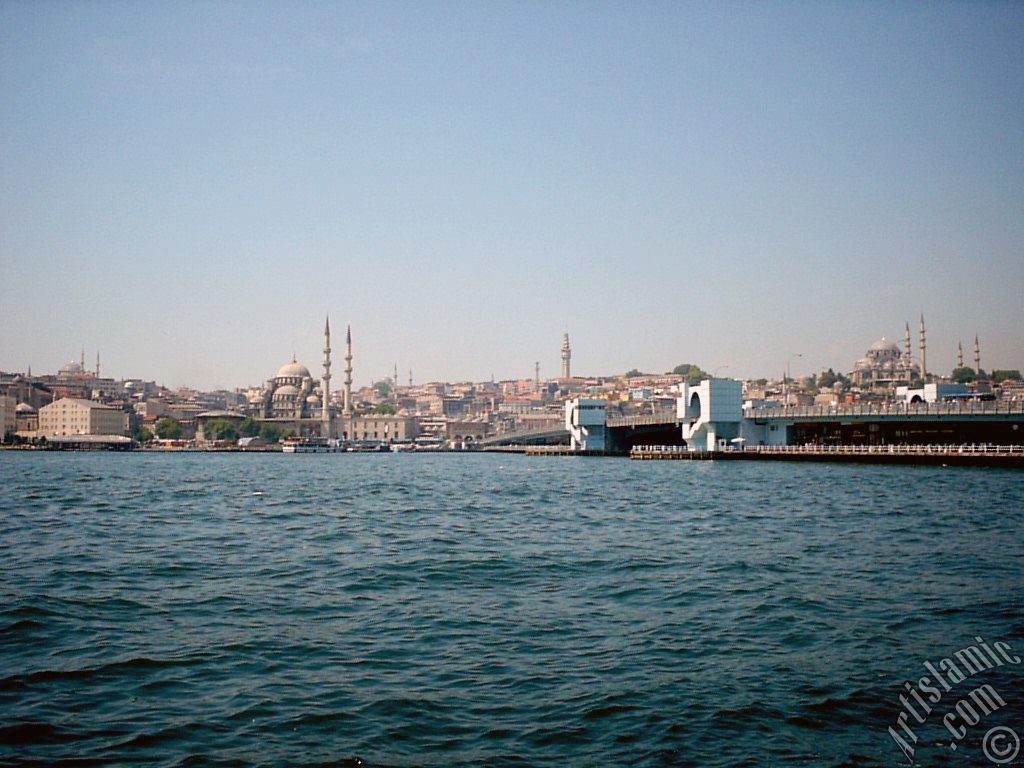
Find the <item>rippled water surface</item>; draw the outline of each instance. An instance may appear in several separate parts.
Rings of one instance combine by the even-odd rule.
[[[638,766],[901,765],[907,761],[885,729],[896,723],[902,683],[980,636],[1024,650],[1024,474],[995,470],[748,463],[643,462],[488,455],[249,455],[39,454],[0,452],[0,762],[35,763],[206,765],[634,765]],[[979,747],[984,731],[998,722],[1024,729],[1024,664],[978,675],[999,690],[1008,705],[975,727],[955,751],[937,713],[921,729],[917,756],[922,765],[987,765]]]

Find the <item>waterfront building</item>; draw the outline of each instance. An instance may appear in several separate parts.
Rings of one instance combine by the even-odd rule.
[[[354,416],[345,420],[342,431],[341,438],[346,440],[380,442],[409,442],[414,440],[420,435],[416,418],[394,415],[370,414],[363,416]]]
[[[27,403],[22,402],[17,405],[15,409],[15,416],[16,420],[15,429],[15,434],[20,438],[29,439],[33,439],[37,436],[39,415],[38,410]]]
[[[75,398],[62,398],[39,409],[39,423],[38,436],[43,437],[85,435],[126,435],[128,431],[128,414],[118,409],[94,401]]]

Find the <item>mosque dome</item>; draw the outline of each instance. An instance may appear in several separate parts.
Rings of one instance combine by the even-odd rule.
[[[30,405],[26,403],[19,403],[14,410],[18,413],[33,413],[37,410]]]
[[[296,397],[300,394],[300,390],[295,386],[286,384],[275,389],[273,394],[274,398],[281,397]]]
[[[318,406],[320,405],[320,399],[316,395],[312,394],[306,398],[306,402],[311,405]]]
[[[869,351],[874,352],[900,352],[898,347],[895,343],[888,341],[884,336],[870,346]]]
[[[80,363],[72,360],[60,368],[59,373],[62,374],[80,374],[84,372],[84,370]]]
[[[310,378],[310,372],[306,367],[298,363],[294,360],[282,366],[276,374],[276,378],[298,378],[296,379]]]

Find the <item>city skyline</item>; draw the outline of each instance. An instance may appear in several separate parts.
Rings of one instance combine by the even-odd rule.
[[[897,342],[922,311],[928,320],[928,370],[946,373],[979,335],[984,368],[1024,368],[1024,104],[1021,97],[1023,9],[1015,5],[859,6],[791,4],[621,7],[526,4],[513,7],[430,4],[212,6],[186,2],[142,9],[116,3],[0,6],[0,97],[6,105],[0,125],[0,248],[2,252],[0,370],[53,372],[84,348],[102,353],[104,373],[203,388],[259,385],[294,353],[311,370],[318,364],[324,314],[353,325],[356,380],[364,384],[412,368],[416,381],[525,378],[557,376],[562,333],[571,337],[573,373],[665,372],[683,361],[741,378],[847,370],[882,334]]]
[[[787,362],[788,370],[778,377],[773,372],[737,377],[728,370],[731,366],[727,364],[707,369],[707,374],[750,380],[764,378],[776,380],[789,376],[800,378],[829,369],[841,374],[849,374],[856,365],[826,366],[804,373],[793,367],[806,356],[802,353],[794,353]],[[516,375],[489,377],[499,381],[521,381],[536,378],[549,382],[565,377],[568,364],[570,334],[563,334],[559,352],[561,370],[555,375],[541,375],[541,361],[533,362],[533,372],[530,376]],[[906,344],[911,356],[903,358],[916,367],[921,365],[922,344],[924,344],[924,318],[922,314],[919,328],[910,339],[909,321],[905,322],[906,341],[882,335],[877,341],[888,341],[902,350]],[[928,364],[928,376],[943,378],[959,367],[977,368],[979,359],[983,360],[979,337],[975,335],[971,355],[965,361],[961,341],[956,345],[954,364],[947,370],[934,368]],[[413,369],[407,369],[407,380],[397,376],[398,366],[395,362],[392,371],[366,378],[358,383],[357,388],[368,387],[377,382],[390,380],[399,386],[414,385]],[[100,350],[95,351],[95,366],[90,364],[83,346],[78,357],[65,360],[63,365],[78,363],[83,372],[99,376]],[[185,383],[174,384],[171,388],[189,388],[201,390],[240,390],[263,386],[266,376],[262,381],[236,385],[216,385],[204,388]],[[351,376],[354,369],[348,368],[354,360],[351,325],[346,326],[345,354],[346,376]],[[414,384],[482,382],[489,378],[443,378],[417,380]],[[575,378],[607,378],[625,375],[627,370],[578,373],[570,374]],[[640,370],[642,375],[659,376],[671,373],[670,369],[639,369],[634,367],[628,370]],[[1013,368],[996,362],[980,365],[988,372]],[[301,356],[293,350],[291,357],[282,361],[286,364],[290,361],[305,365]],[[138,378],[154,380],[137,372],[133,375],[112,376],[116,379]],[[37,370],[36,375],[50,375],[58,370]],[[329,390],[336,393],[344,392],[340,387]],[[329,318],[326,323],[325,333],[329,333]],[[700,365],[698,361],[680,361]],[[330,351],[322,347],[321,353]],[[322,377],[313,377],[317,382]],[[163,386],[167,382],[157,381]],[[946,355],[938,355],[941,360]],[[26,370],[31,373],[31,365]],[[7,373],[20,372],[12,370]]]

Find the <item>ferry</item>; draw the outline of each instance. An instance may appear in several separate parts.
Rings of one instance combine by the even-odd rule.
[[[346,446],[340,441],[336,439],[332,439],[309,437],[311,438],[287,438],[282,443],[282,453],[341,453],[346,451]]]

